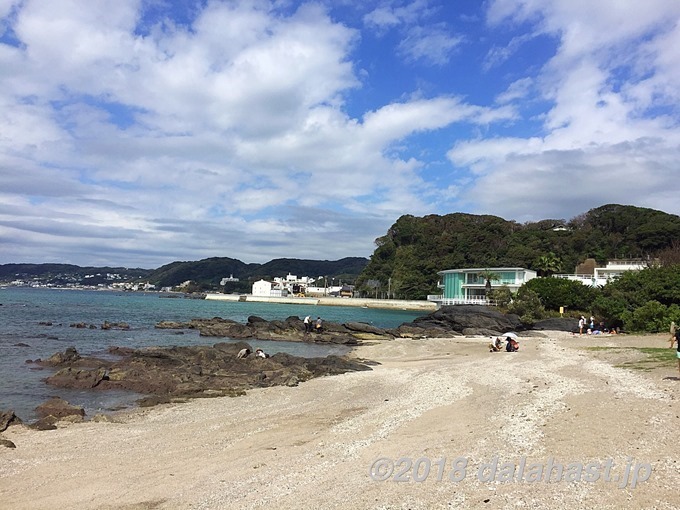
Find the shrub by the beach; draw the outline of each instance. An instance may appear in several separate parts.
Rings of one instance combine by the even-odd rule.
[[[680,303],[680,265],[662,267],[651,267],[638,271],[628,271],[606,285],[601,291],[604,296],[624,300],[626,309],[630,310],[642,306],[650,301],[655,300],[662,304],[669,306],[675,303]]]
[[[666,330],[672,320],[678,322],[678,304],[680,300],[680,264],[662,267],[653,267],[638,271],[627,272],[605,286],[601,291],[601,295],[595,299],[592,307],[595,314],[608,319],[608,325],[621,326],[630,331],[657,332]]]
[[[600,293],[599,289],[587,286],[579,282],[560,278],[535,278],[524,284],[527,289],[531,290],[537,294],[546,310],[557,311],[562,307],[569,310],[589,310],[596,298]]]
[[[498,307],[502,309],[507,309],[512,300],[512,292],[506,284],[502,286],[489,292],[489,299],[495,302]]]
[[[655,333],[659,332],[668,331],[671,321],[680,323],[680,307],[675,304],[668,307],[656,301],[649,301],[648,303],[631,311],[625,311],[622,315],[622,319],[626,329],[630,331],[635,331]]]
[[[509,304],[508,309],[511,313],[518,315],[523,324],[532,325],[537,321],[545,317],[545,310],[537,293],[523,286],[519,289],[512,302]]]

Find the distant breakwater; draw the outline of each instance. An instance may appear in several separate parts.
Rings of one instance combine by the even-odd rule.
[[[428,301],[410,300],[387,300],[363,298],[314,297],[281,297],[228,294],[208,293],[205,297],[206,300],[241,302],[278,303],[279,304],[332,306],[385,309],[398,310],[410,310],[428,312],[435,311],[437,307],[436,303]]]

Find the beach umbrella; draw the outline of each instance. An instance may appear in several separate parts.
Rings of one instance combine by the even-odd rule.
[[[509,337],[515,339],[519,338],[519,336],[514,332],[503,333],[503,337]]]

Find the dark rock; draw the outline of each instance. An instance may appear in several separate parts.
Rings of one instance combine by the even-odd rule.
[[[252,315],[246,324],[241,324],[237,322],[216,317],[211,319],[194,319],[190,322],[199,332],[201,336],[226,337],[234,339],[246,339],[296,341],[333,343],[351,345],[356,345],[366,333],[359,330],[352,330],[344,325],[330,322],[324,322],[321,335],[315,332],[305,333],[303,322],[297,317],[289,317],[284,321],[277,320],[269,321]],[[371,330],[373,336],[387,340],[392,339],[393,335],[384,330],[377,328]],[[363,328],[361,325],[356,328]]]
[[[172,321],[159,321],[155,326],[155,328],[160,329],[189,329],[190,325],[189,323],[185,323]]]
[[[484,329],[482,328],[465,328],[462,332],[463,335],[471,337],[487,336],[492,337],[501,336],[503,333],[495,330]]]
[[[518,331],[525,329],[518,316],[513,314],[504,314],[492,307],[473,305],[456,305],[452,306],[444,306],[440,309],[426,316],[415,319],[412,325],[428,329],[433,327],[462,333],[466,329],[488,330],[501,332]]]
[[[64,364],[76,362],[82,358],[74,347],[68,347],[64,352],[60,352],[56,353],[46,360],[41,363],[51,366],[56,366]]]
[[[0,446],[4,446],[5,447],[14,449],[16,446],[12,441],[2,438],[0,438]]]
[[[108,379],[108,371],[105,367],[94,369],[80,369],[73,367],[68,367],[60,370],[46,379],[48,383],[59,387],[77,389],[89,389],[97,387],[103,381]]]
[[[390,333],[396,337],[407,338],[431,338],[444,337],[461,336],[460,332],[455,331],[441,327],[437,327],[433,326],[425,327],[412,324],[403,324],[393,330],[389,330]]]
[[[343,324],[346,328],[351,331],[355,331],[367,333],[372,333],[378,335],[385,335],[386,331],[385,330],[366,323],[353,322]]]
[[[104,321],[104,322],[101,326],[102,331],[103,330],[109,330],[113,329],[120,330],[129,330],[130,328],[129,324],[123,322],[113,323],[107,322],[109,321]]]
[[[249,316],[246,323],[251,324],[265,323],[268,322],[264,319],[257,316]]]
[[[74,415],[82,417],[86,414],[83,408],[71,405],[65,400],[59,397],[53,397],[36,407],[35,410],[40,419],[46,418],[51,416],[57,420]]]
[[[74,323],[70,324],[71,329],[72,328],[81,329],[94,329],[98,328],[94,325],[81,322],[77,323]]]
[[[108,348],[108,352],[115,355],[122,356],[128,356],[135,352],[135,349],[128,347],[112,346]]]
[[[281,385],[294,385],[312,378],[371,368],[364,363],[336,356],[324,358],[302,358],[283,353],[277,353],[268,358],[252,356],[239,360],[236,355],[243,348],[255,349],[245,342],[228,343],[223,342],[210,346],[159,347],[135,350],[118,361],[110,361],[87,358],[80,359],[77,366],[69,365],[47,378],[47,383],[58,387],[90,389],[94,387],[98,390],[117,389],[129,390],[151,396],[144,400],[144,405],[190,398],[239,395],[248,388]]]
[[[536,321],[533,326],[533,330],[542,330],[563,331],[567,332],[578,331],[578,320],[571,318],[563,318],[553,318]]]
[[[22,420],[14,414],[14,410],[9,410],[5,411],[0,411],[0,432],[5,431],[9,426],[14,425],[21,424]]]
[[[31,346],[27,344],[22,342],[17,343],[12,346],[19,347],[29,347]]]
[[[48,417],[42,418],[30,424],[30,428],[41,431],[50,430],[56,430],[57,428],[55,424],[57,420],[53,417],[49,416]]]

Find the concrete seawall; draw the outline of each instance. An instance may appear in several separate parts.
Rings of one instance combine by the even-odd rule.
[[[435,311],[437,307],[436,303],[427,301],[409,300],[385,300],[362,298],[346,298],[324,297],[315,298],[311,297],[272,297],[245,295],[223,294],[208,293],[205,299],[238,302],[237,301],[303,305],[339,306],[350,307],[374,308],[404,310],[427,311]]]

